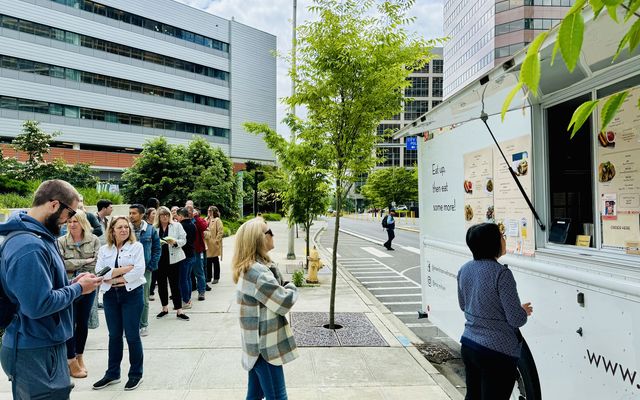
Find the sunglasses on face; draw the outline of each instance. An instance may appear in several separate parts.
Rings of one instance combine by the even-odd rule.
[[[271,229],[270,229],[266,231],[265,234],[266,235],[270,235],[272,238],[274,235]]]
[[[76,210],[72,209],[72,208],[61,201],[59,200],[52,199],[49,201],[58,201],[58,202],[62,208],[66,209],[68,213],[68,217],[69,219],[75,216],[76,214]]]

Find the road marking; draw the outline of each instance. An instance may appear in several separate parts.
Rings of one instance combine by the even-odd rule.
[[[419,287],[413,286],[404,286],[402,287],[370,287],[366,288],[370,291],[385,290],[391,290],[410,289],[416,289]]]
[[[391,312],[395,315],[401,315],[399,316],[406,315],[416,315],[417,313],[417,311],[397,311],[395,312]]]
[[[361,281],[360,283],[365,285],[368,284],[375,284],[386,283],[383,281]],[[390,277],[388,278],[383,278],[386,279],[398,279],[398,277]],[[387,282],[390,283],[402,283],[398,281],[393,281],[395,282]],[[377,278],[370,278],[373,279],[379,279]]]
[[[349,272],[354,275],[358,275],[377,274],[391,274],[396,275],[396,274],[390,271],[379,271],[381,270],[375,271],[366,271],[362,272],[358,271],[354,271],[350,270]]]
[[[392,256],[379,250],[372,247],[361,247],[361,249],[377,257],[382,258],[391,258]]]
[[[328,247],[326,248],[329,253],[332,254],[333,254],[333,249]],[[336,254],[338,258],[342,258],[341,257],[338,253]]]
[[[403,249],[419,255],[420,253],[420,249],[414,247],[408,246],[398,246],[401,247]]]
[[[384,297],[420,297],[423,295],[419,293],[417,294],[393,294],[377,295],[376,293],[375,297],[379,298]]]
[[[382,304],[387,305],[420,305],[423,303],[419,302],[382,302]]]
[[[405,323],[405,327],[406,326],[409,328],[424,328],[433,327],[434,325],[430,323]]]
[[[419,265],[417,266],[408,268],[400,272],[401,275],[406,276],[406,272],[407,272],[411,270],[416,269],[422,267]]]

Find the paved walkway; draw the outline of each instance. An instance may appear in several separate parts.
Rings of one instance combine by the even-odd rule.
[[[102,313],[100,328],[90,331],[85,356],[89,377],[75,380],[76,386],[72,393],[72,399],[102,400],[115,399],[189,400],[206,399],[244,399],[247,376],[240,363],[241,351],[234,286],[228,273],[235,239],[225,237],[222,279],[202,302],[194,301],[193,309],[187,311],[191,318],[190,322],[183,322],[169,316],[157,321],[153,316],[161,310],[158,295],[150,305],[150,335],[143,338],[145,357],[144,381],[137,390],[128,393],[123,391],[128,365],[126,349],[123,364],[123,382],[96,392],[90,386],[102,377],[106,368],[108,336]],[[300,348],[300,357],[285,366],[285,374],[290,400],[315,399],[420,400],[463,399],[460,394],[409,342],[420,342],[408,329],[374,298],[360,288],[349,274],[340,271],[337,287],[336,308],[338,312],[364,312],[391,347],[350,348],[346,347],[318,348]],[[325,268],[320,276],[321,287],[303,287],[295,311],[329,311],[330,276]],[[304,251],[304,235],[300,231],[300,238],[296,240],[297,261],[286,261],[287,243],[286,223],[269,223],[275,235],[276,248],[270,253],[283,271],[301,262]],[[11,399],[10,386],[4,377],[0,380],[0,399]]]

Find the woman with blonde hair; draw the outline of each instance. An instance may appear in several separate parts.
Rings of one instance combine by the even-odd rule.
[[[242,365],[248,372],[248,389],[246,399],[287,400],[287,394],[282,365],[298,357],[297,347],[289,324],[285,316],[297,301],[298,293],[296,286],[291,283],[283,285],[278,269],[270,260],[268,252],[273,249],[273,233],[261,218],[255,218],[244,223],[237,232],[235,250],[232,262],[232,271],[233,281],[237,284],[236,289],[237,302],[240,306],[239,320],[241,329],[242,347]],[[259,329],[266,326],[270,329]]]
[[[137,241],[135,234],[127,218],[123,216],[116,216],[110,222],[106,234],[107,243],[100,248],[96,268],[100,270],[107,267],[111,269],[105,274],[101,289],[104,293],[103,300],[105,317],[109,334],[108,357],[108,367],[103,378],[93,384],[93,389],[98,390],[120,382],[121,362],[123,355],[123,333],[125,334],[128,346],[130,366],[128,376],[128,380],[124,387],[126,391],[136,389],[142,381],[143,369],[143,349],[140,335],[139,326],[144,304],[143,293],[143,287],[146,282],[144,275],[145,269],[144,249],[141,243]]]
[[[63,258],[68,277],[70,281],[82,272],[95,273],[96,257],[100,247],[100,242],[97,236],[92,233],[92,228],[84,211],[78,209],[73,217],[66,222],[67,234],[58,238],[58,246]],[[89,318],[96,293],[95,291],[79,297],[73,304],[74,327],[73,336],[66,341],[67,353],[67,359],[71,376],[75,378],[86,378],[87,371],[83,358],[88,332]]]

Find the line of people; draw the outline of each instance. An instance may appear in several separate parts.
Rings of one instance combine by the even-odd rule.
[[[103,294],[103,307],[109,335],[108,367],[103,378],[93,384],[93,389],[99,389],[120,382],[120,366],[123,354],[123,333],[128,343],[130,367],[125,390],[134,390],[142,383],[143,363],[142,336],[147,336],[150,290],[155,272],[162,307],[157,319],[168,315],[169,285],[177,319],[189,321],[182,309],[191,307],[191,270],[195,272],[198,300],[203,300],[210,281],[216,283],[220,279],[223,227],[218,209],[210,206],[207,219],[201,218],[191,202],[176,210],[174,217],[168,208],[159,206],[147,208],[140,204],[131,204],[128,215],[109,218],[114,209],[110,201],[100,199],[95,216],[82,211],[82,199],[73,186],[62,180],[44,181],[34,194],[33,206],[29,211],[16,213],[4,224],[0,225],[0,235],[5,240],[0,249],[1,264],[0,321],[6,329],[0,354],[0,363],[11,380],[14,399],[48,398],[53,399],[67,399],[72,387],[69,377],[83,378],[89,375],[83,358],[92,310],[97,308],[97,287]],[[17,241],[14,236],[25,236]]]

